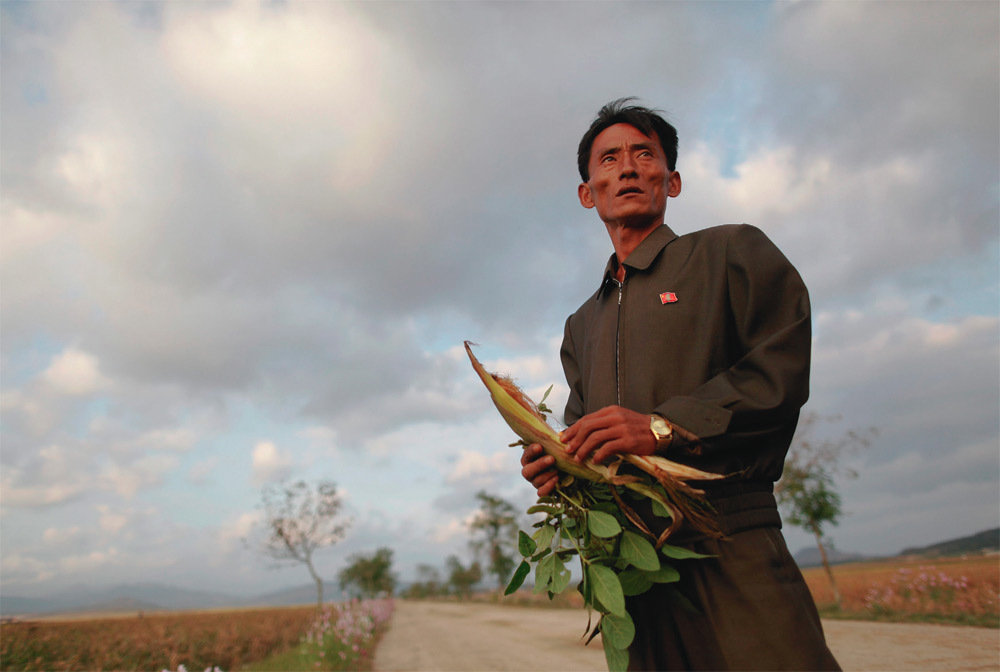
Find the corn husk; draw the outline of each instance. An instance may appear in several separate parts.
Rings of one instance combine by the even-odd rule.
[[[673,462],[660,456],[620,455],[604,465],[594,463],[590,457],[580,463],[567,453],[558,433],[547,422],[535,403],[508,377],[488,372],[473,354],[470,342],[466,341],[465,347],[473,367],[488,390],[495,405],[506,422],[519,438],[529,444],[540,444],[545,453],[553,457],[559,470],[575,477],[594,482],[602,482],[625,487],[658,502],[670,513],[671,523],[660,535],[654,535],[642,519],[611,489],[619,505],[628,518],[642,530],[656,539],[658,548],[686,520],[693,529],[714,536],[720,536],[711,516],[711,511],[704,498],[704,491],[687,484],[688,480],[717,480],[725,477]],[[624,469],[625,465],[631,465],[637,469]]]

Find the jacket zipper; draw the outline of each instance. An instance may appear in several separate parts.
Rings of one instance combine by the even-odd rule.
[[[621,387],[620,383],[621,379],[620,366],[620,337],[622,313],[622,309],[624,282],[620,282],[615,278],[618,289],[618,303],[616,327],[616,365],[615,369],[616,377],[616,405],[622,406],[621,393]]]

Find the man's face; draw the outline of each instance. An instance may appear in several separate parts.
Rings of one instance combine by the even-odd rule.
[[[663,223],[667,197],[677,196],[681,190],[680,173],[668,169],[666,157],[658,139],[648,137],[629,124],[615,124],[605,129],[594,138],[589,161],[589,180],[579,186],[578,193],[581,204],[587,208],[596,208],[599,216],[606,224],[636,227],[646,227]]]

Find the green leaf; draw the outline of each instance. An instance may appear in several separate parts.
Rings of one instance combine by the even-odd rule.
[[[630,616],[626,613],[623,617],[613,614],[607,614],[602,617],[600,624],[601,631],[605,641],[610,643],[615,649],[627,649],[633,640],[635,635],[635,629],[634,624]]]
[[[547,546],[539,550],[534,555],[527,559],[531,562],[537,562],[552,552],[551,547]]]
[[[629,654],[626,649],[616,648],[612,646],[607,638],[603,638],[603,643],[606,660],[609,672],[626,672],[629,660]]]
[[[551,592],[558,594],[564,591],[569,585],[571,578],[571,572],[558,556],[553,556],[556,558],[553,565],[553,575],[551,585]]]
[[[599,537],[606,538],[614,537],[622,531],[621,526],[615,517],[607,513],[599,511],[592,510],[587,512],[587,520],[588,528],[592,534]]]
[[[535,541],[527,534],[523,530],[519,530],[518,535],[518,548],[522,557],[528,557],[534,554],[537,547]]]
[[[672,583],[677,581],[681,578],[679,572],[674,568],[668,565],[662,565],[658,571],[643,571],[643,574],[646,578],[654,583]]]
[[[630,596],[639,595],[644,593],[654,584],[651,580],[645,576],[643,572],[633,569],[622,572],[618,576],[625,596]]]
[[[651,498],[653,514],[659,517],[669,518],[673,518],[674,516],[673,512],[657,499],[653,499]]]
[[[550,546],[556,531],[552,525],[546,524],[535,533],[535,537],[538,547],[542,548],[546,548]]]
[[[639,569],[654,571],[660,568],[660,560],[653,545],[645,537],[627,530],[623,534],[620,550],[620,556]]]
[[[660,549],[661,551],[666,557],[674,559],[699,559],[715,557],[714,555],[708,555],[700,554],[685,548],[664,544]]]
[[[591,511],[600,511],[619,518],[620,513],[620,509],[614,501],[601,501],[593,504],[590,508]],[[609,499],[611,496],[609,493],[608,495]]]
[[[621,584],[613,569],[603,565],[591,564],[587,566],[587,576],[592,587],[594,597],[610,612],[620,616],[626,614],[624,596]]]
[[[535,570],[535,580],[534,593],[538,594],[547,590],[552,578],[555,555],[549,554],[540,560],[537,564]]]
[[[515,571],[511,580],[505,590],[504,595],[510,595],[519,589],[530,572],[530,566],[528,562],[522,561]]]
[[[557,507],[544,504],[537,504],[527,508],[527,514],[544,513],[551,515],[559,515],[562,511]]]

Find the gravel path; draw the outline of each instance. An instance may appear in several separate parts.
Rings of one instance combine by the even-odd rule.
[[[374,658],[376,672],[522,671],[543,670],[548,672],[607,671],[599,637],[586,647],[581,640],[587,617],[583,609],[555,609],[397,600],[395,614]],[[845,670],[947,671],[1000,670],[1000,630],[968,627],[847,621],[823,621],[829,645]]]

